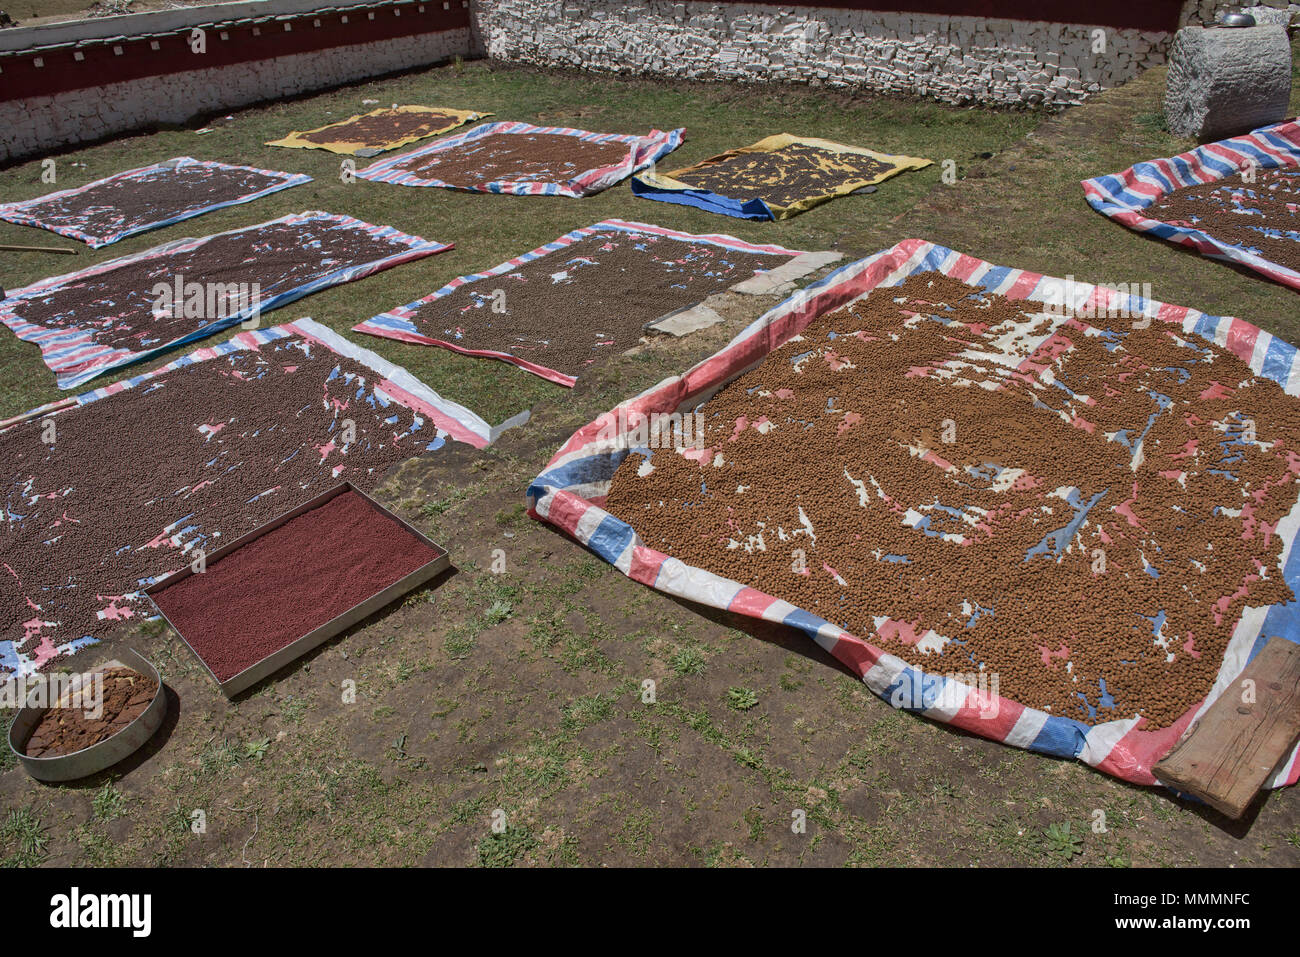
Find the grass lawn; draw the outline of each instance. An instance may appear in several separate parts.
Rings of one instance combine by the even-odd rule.
[[[380,498],[451,550],[456,572],[374,616],[230,703],[167,630],[151,623],[110,636],[150,657],[176,695],[169,724],[130,765],[69,786],[40,787],[0,755],[0,860],[10,864],[675,864],[1287,866],[1300,848],[1300,803],[1294,789],[1271,794],[1237,824],[1157,790],[1127,786],[1078,764],[1007,748],[892,709],[800,634],[684,604],[633,582],[523,512],[523,488],[570,432],[617,402],[712,352],[773,299],[727,304],[721,326],[619,357],[568,392],[506,365],[352,335],[491,420],[531,405],[535,418],[481,453],[464,447],[402,465],[381,490]],[[1161,70],[1060,115],[1008,113],[796,90],[653,83],[470,65],[413,74],[241,113],[211,134],[175,130],[117,140],[59,156],[61,187],[181,154],[312,173],[315,183],[66,260],[17,255],[1,261],[6,287],[183,236],[218,231],[309,208],[346,213],[450,243],[456,250],[306,299],[267,317],[273,323],[309,314],[337,329],[608,216],[862,255],[913,236],[945,243],[988,260],[1089,281],[1150,282],[1157,298],[1240,315],[1294,339],[1295,292],[1132,233],[1089,210],[1077,180],[1187,148],[1160,130]],[[627,132],[686,125],[689,140],[668,162],[684,164],[779,131],[818,136],[936,159],[936,165],[779,224],[750,223],[632,198],[626,184],[587,200],[490,197],[339,181],[336,155],[262,147],[263,141],[368,109],[363,100],[439,104],[494,112],[505,118]],[[0,334],[0,416],[58,396],[33,348]],[[8,171],[3,199],[40,195],[38,162]],[[0,242],[64,242],[32,230],[2,226]],[[941,159],[955,159],[962,178],[951,187],[940,182]]]
[[[588,199],[496,196],[341,179],[341,157],[321,150],[293,150],[262,145],[295,129],[308,129],[375,108],[365,102],[441,105],[494,113],[496,118],[628,133],[685,126],[687,142],[662,162],[668,170],[784,130],[871,146],[882,151],[969,162],[980,154],[1007,148],[1038,122],[1033,114],[950,108],[936,104],[772,92],[756,97],[753,91],[719,86],[666,86],[643,82],[557,76],[471,64],[427,71],[237,113],[233,121],[201,136],[187,128],[126,137],[56,156],[59,188],[71,188],[123,170],[182,155],[310,174],[314,182],[243,205],[231,207],[73,257],[0,253],[0,284],[9,289],[187,236],[206,235],[309,209],[343,213],[457,247],[453,250],[312,296],[262,317],[268,325],[308,315],[344,333],[362,319],[422,297],[459,275],[481,271],[577,228],[616,216],[694,232],[719,232],[800,249],[821,249],[857,230],[863,220],[884,222],[911,207],[939,181],[939,166],[895,177],[871,196],[847,198],[779,224],[753,223],[633,197],[626,182]],[[543,398],[557,398],[565,390],[509,366],[358,334],[365,346],[404,366],[442,394],[496,423]],[[0,335],[0,419],[60,396],[34,346]],[[39,160],[7,170],[0,182],[0,199],[12,201],[44,194]],[[0,223],[0,243],[75,245],[43,230]],[[87,387],[104,386],[114,379],[107,375]],[[121,378],[143,370],[121,370]]]

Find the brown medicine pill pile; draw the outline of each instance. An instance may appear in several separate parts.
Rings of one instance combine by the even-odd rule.
[[[802,200],[831,193],[847,182],[871,179],[892,168],[890,164],[865,155],[829,150],[798,143],[772,150],[760,152],[737,152],[722,154],[674,176],[679,182],[735,199],[762,199],[773,205],[785,207]]]
[[[465,349],[502,352],[577,378],[590,364],[631,349],[643,337],[645,324],[752,277],[756,271],[772,269],[788,261],[791,256],[728,249],[718,245],[637,231],[604,229],[485,281],[467,283],[443,296],[424,300],[411,311],[410,320],[421,334]],[[499,289],[503,294],[499,311],[494,293]]]
[[[76,193],[60,191],[25,208],[25,212],[37,216],[49,227],[74,227],[91,236],[106,237],[117,232],[151,225],[172,217],[224,202],[234,202],[283,182],[286,174],[260,172],[256,170],[225,165],[204,166],[193,164],[170,168],[157,168],[129,177],[111,179]]]
[[[1298,502],[1300,404],[1227,351],[1157,320],[1056,317],[936,273],[922,273],[822,317],[703,405],[705,452],[665,448],[628,456],[614,477],[606,507],[635,528],[648,546],[792,602],[933,673],[998,675],[999,693],[1030,707],[1091,724],[1142,715],[1148,728],[1168,727],[1209,691],[1241,611],[1294,599],[1279,570],[1278,523]]]
[[[214,236],[194,248],[169,252],[155,257],[127,262],[80,280],[54,286],[42,294],[21,299],[9,306],[17,319],[52,329],[92,329],[97,345],[134,350],[163,344],[190,333],[216,316],[198,319],[179,310],[155,315],[158,297],[153,288],[160,283],[170,287],[179,277],[187,283],[257,284],[262,302],[304,284],[320,280],[340,270],[362,266],[406,251],[410,247],[395,237],[377,236],[358,224],[314,219],[296,223],[275,222]]]
[[[1222,242],[1255,250],[1266,260],[1300,271],[1300,241],[1296,238],[1300,223],[1300,168],[1289,168],[1254,171],[1252,182],[1246,182],[1240,172],[1216,181],[1179,188],[1163,196],[1144,211],[1144,215],[1163,222],[1190,225]]]
[[[549,133],[491,133],[451,148],[417,156],[393,168],[427,179],[437,179],[452,186],[464,188],[478,187],[490,182],[566,182],[588,171],[618,164],[628,157],[631,148],[628,143],[615,141],[596,142],[565,134]]]
[[[94,708],[95,702],[85,699],[96,686],[93,682],[84,685],[83,696],[71,707],[51,707],[43,715],[24,745],[24,753],[31,757],[53,757],[71,754],[105,740],[135,721],[149,706],[158,691],[158,682],[129,668],[113,667],[103,671],[102,708]]]
[[[46,638],[57,647],[86,635],[102,635],[114,622],[152,611],[137,589],[192,562],[194,555],[181,547],[201,547],[210,552],[346,479],[371,490],[393,465],[425,451],[436,435],[429,421],[403,406],[373,402],[373,370],[304,339],[291,337],[176,368],[150,383],[57,415],[57,441],[42,442],[42,420],[34,419],[0,434],[0,460],[14,478],[8,500],[11,520],[0,544],[0,560],[12,585],[0,591],[0,611],[12,624],[40,620],[46,627],[31,629],[15,651],[32,656]],[[356,440],[347,446],[339,430],[345,416],[353,421]]]
[[[319,129],[298,134],[299,139],[313,144],[362,143],[377,149],[409,137],[423,137],[455,127],[460,121],[455,115],[441,112],[412,112],[391,109],[377,111]]]

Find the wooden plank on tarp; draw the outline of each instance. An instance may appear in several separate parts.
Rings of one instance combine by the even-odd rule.
[[[1300,645],[1275,636],[1184,736],[1153,768],[1153,773],[1163,783],[1197,797],[1228,816],[1239,818],[1300,738]]]

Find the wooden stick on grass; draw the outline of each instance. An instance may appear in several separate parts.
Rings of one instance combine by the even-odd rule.
[[[56,254],[77,255],[79,251],[75,248],[54,247],[42,246],[33,246],[6,244],[0,244],[0,251],[15,252],[39,252]]]

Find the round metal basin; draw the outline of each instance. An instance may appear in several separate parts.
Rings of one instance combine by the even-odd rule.
[[[158,687],[153,700],[136,719],[113,735],[95,744],[72,753],[58,756],[32,757],[22,753],[27,740],[48,708],[30,705],[19,710],[9,729],[8,742],[11,750],[28,773],[35,779],[46,782],[64,782],[89,776],[112,766],[135,752],[149,740],[161,725],[167,709],[166,693],[157,670],[149,661],[130,649],[121,649],[114,660],[92,669],[91,674],[118,665],[130,668],[157,681]]]

